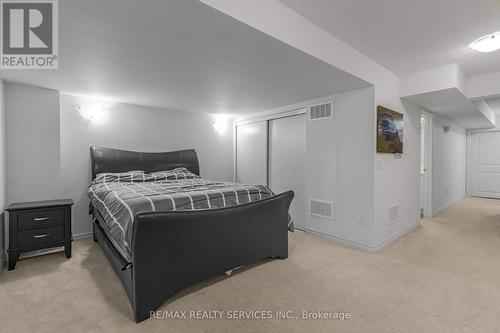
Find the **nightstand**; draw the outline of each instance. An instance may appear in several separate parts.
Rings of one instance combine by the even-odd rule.
[[[71,258],[71,244],[72,240],[71,229],[71,206],[75,203],[70,199],[58,200],[18,203],[9,205],[6,210],[9,212],[9,229],[8,270],[14,269],[20,254],[27,252],[61,246],[65,246],[65,253],[67,258]]]

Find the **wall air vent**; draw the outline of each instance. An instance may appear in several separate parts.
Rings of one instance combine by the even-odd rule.
[[[309,120],[316,120],[332,118],[333,116],[333,102],[329,102],[329,103],[314,105],[309,107]]]
[[[389,219],[388,224],[392,224],[398,221],[399,217],[399,205],[393,205],[389,207]]]
[[[311,199],[310,202],[310,214],[314,216],[331,219],[333,218],[333,203],[331,202],[321,200]]]

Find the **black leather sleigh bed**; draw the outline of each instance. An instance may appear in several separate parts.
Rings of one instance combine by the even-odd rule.
[[[101,246],[111,265],[123,284],[133,309],[135,322],[139,322],[149,318],[150,312],[155,310],[169,298],[186,287],[206,278],[267,257],[288,258],[288,210],[294,195],[292,190],[275,196],[271,191],[267,194],[263,187],[232,184],[233,188],[228,188],[227,183],[210,182],[199,177],[199,167],[196,152],[192,150],[158,153],[133,152],[108,148],[91,147],[91,157],[92,183],[89,192],[91,199],[90,213],[93,217],[94,238]],[[122,198],[135,198],[133,204],[139,201],[150,204],[149,208],[131,210]],[[106,204],[95,192],[102,191],[101,198],[116,196],[116,204]],[[187,200],[183,201],[173,193],[177,186]],[[213,208],[213,203],[222,198],[225,208]],[[111,227],[115,224],[124,232],[119,238]],[[125,213],[113,209],[113,205],[126,207]],[[127,222],[120,221],[125,214],[129,214]],[[122,173],[110,181],[111,174]],[[129,177],[123,183],[119,177]],[[171,201],[168,207],[160,206]],[[120,239],[128,246],[121,246]],[[201,186],[205,191],[198,191]],[[152,201],[161,198],[165,200]]]

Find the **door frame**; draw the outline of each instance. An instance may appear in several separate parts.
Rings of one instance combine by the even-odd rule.
[[[263,121],[267,121],[275,119],[280,118],[302,114],[307,114],[307,107],[296,108],[291,110],[262,114],[254,116],[246,117],[244,119],[238,120],[234,122],[234,126],[236,126],[256,122]]]
[[[424,191],[427,193],[420,193],[424,195],[424,217],[433,217],[432,200],[432,166],[433,162],[432,155],[432,142],[433,120],[433,115],[425,110],[421,110],[421,118],[424,118],[426,121],[426,128],[427,132],[428,140],[424,141],[425,147],[424,146],[425,160],[429,162],[427,162],[427,171],[426,169],[427,178],[424,177],[424,181],[426,183],[422,188],[422,185],[420,191]],[[420,143],[422,142],[421,137],[421,130],[419,135],[420,139]],[[419,165],[421,167],[421,160]],[[419,177],[421,174],[419,171]]]

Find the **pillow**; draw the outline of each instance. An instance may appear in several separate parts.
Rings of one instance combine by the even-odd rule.
[[[187,168],[183,167],[173,169],[164,171],[158,171],[149,173],[154,177],[154,181],[168,180],[187,179],[191,179],[200,178],[200,177],[190,172]]]
[[[93,182],[94,183],[99,183],[120,182],[142,182],[147,180],[147,175],[144,171],[140,170],[134,170],[129,172],[117,173],[101,173],[97,175]]]

